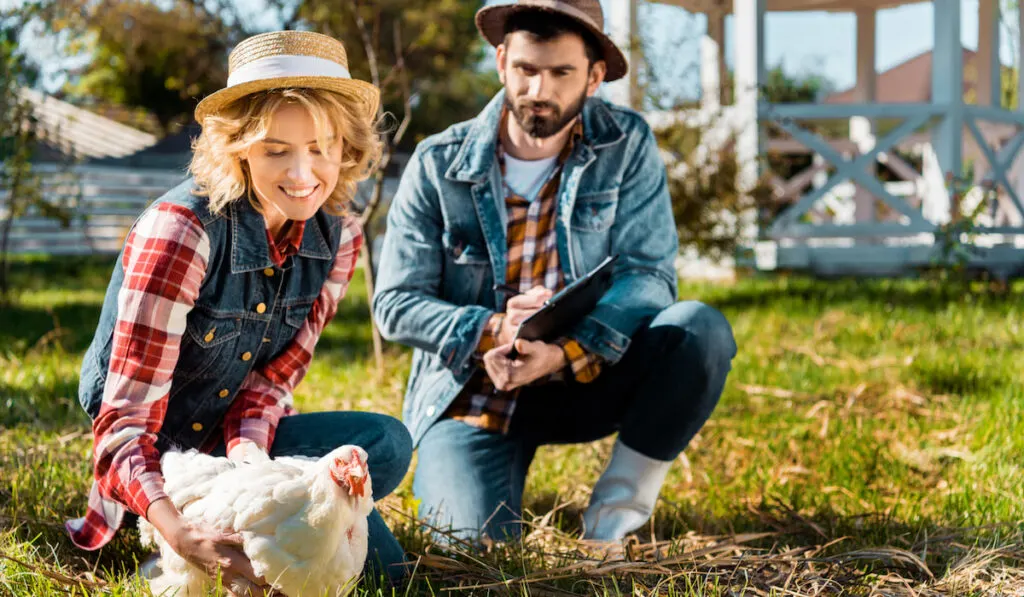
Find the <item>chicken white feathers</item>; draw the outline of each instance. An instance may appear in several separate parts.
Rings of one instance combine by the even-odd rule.
[[[372,489],[363,448],[345,445],[318,459],[292,457],[241,463],[192,451],[166,453],[161,459],[166,493],[185,518],[201,521],[216,528],[240,533],[255,573],[288,597],[346,595],[354,586],[367,555],[367,518],[373,508]],[[193,597],[203,596],[214,583],[205,572],[182,559],[147,521],[139,519],[142,542],[160,548],[162,574],[149,582],[154,595]]]

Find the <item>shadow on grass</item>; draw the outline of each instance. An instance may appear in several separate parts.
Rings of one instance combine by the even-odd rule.
[[[907,374],[920,387],[933,394],[940,395],[944,394],[974,398],[992,395],[1009,387],[1013,382],[1013,371],[1004,371],[1000,363],[986,362],[980,359],[960,358],[943,358],[923,357],[915,360],[907,370]],[[1014,368],[1012,362],[1009,367]]]
[[[71,378],[63,379],[49,379],[40,384],[28,388],[15,386],[0,382],[0,429],[11,429],[19,425],[31,425],[43,429],[59,429],[67,426],[87,423],[87,417],[77,401],[78,383],[79,377],[76,375]]]
[[[3,351],[10,351],[18,355],[57,346],[70,353],[81,353],[86,349],[91,341],[99,320],[101,305],[97,303],[71,303],[48,307],[42,307],[18,305],[0,307],[0,345]]]
[[[74,291],[79,290],[101,291],[105,290],[116,262],[116,256],[65,256],[57,257],[28,256],[15,259],[10,265],[11,287],[16,292],[28,292],[46,290]]]

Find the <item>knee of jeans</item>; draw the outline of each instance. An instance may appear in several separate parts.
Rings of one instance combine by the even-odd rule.
[[[686,334],[684,342],[699,353],[708,369],[717,371],[723,368],[727,371],[737,351],[737,347],[731,326],[723,314],[715,308],[698,301],[684,301],[675,304],[660,312],[652,322],[650,327],[671,326],[681,328]]]
[[[381,417],[381,440],[374,446],[370,466],[370,472],[373,483],[375,496],[382,497],[395,489],[405,476],[412,458],[412,440],[407,428],[401,421],[392,417]],[[375,462],[379,463],[376,467],[372,466]]]

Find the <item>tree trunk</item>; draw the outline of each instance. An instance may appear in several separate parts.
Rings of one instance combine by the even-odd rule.
[[[383,340],[373,315],[372,300],[375,289],[375,276],[373,268],[373,244],[374,238],[369,229],[369,225],[378,206],[382,195],[385,177],[383,169],[388,161],[387,156],[383,161],[383,167],[377,173],[373,192],[369,201],[360,218],[360,222],[364,236],[364,241],[361,253],[370,318],[375,363],[378,375],[382,377],[385,372],[385,362],[383,352]]]
[[[382,337],[373,317],[372,301],[375,285],[375,277],[373,269],[373,255],[372,238],[368,235],[364,235],[365,242],[362,249],[362,259],[364,271],[364,277],[369,306],[373,347],[375,363],[378,375],[382,376],[385,372],[385,364],[383,352],[383,342]]]
[[[22,172],[20,168],[16,168],[14,177],[12,178],[7,200],[7,215],[3,222],[3,228],[0,234],[0,304],[5,305],[9,303],[10,282],[9,275],[10,264],[8,250],[9,252],[10,237],[16,215],[17,192],[21,185],[22,177]]]

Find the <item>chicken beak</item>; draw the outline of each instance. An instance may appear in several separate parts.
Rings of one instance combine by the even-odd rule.
[[[351,496],[364,497],[365,491],[365,484],[366,478],[361,467],[349,472],[347,476],[349,487],[349,492]]]

